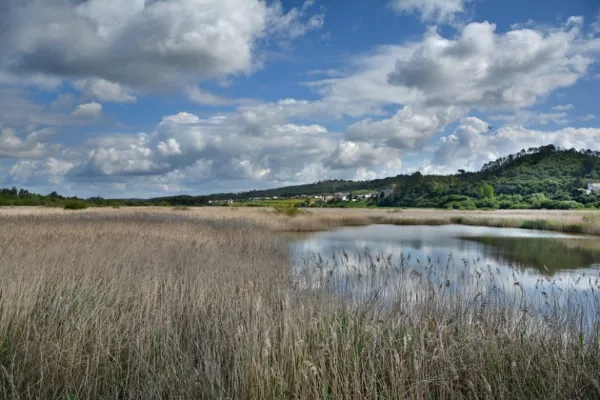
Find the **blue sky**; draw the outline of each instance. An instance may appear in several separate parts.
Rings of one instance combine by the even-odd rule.
[[[475,170],[488,161],[544,142],[568,148],[600,148],[600,63],[600,5],[594,0],[378,0],[374,1],[302,0],[0,0],[0,186],[17,186],[44,193],[55,190],[72,196],[139,197],[235,191],[305,183],[326,179],[371,179],[419,170],[425,173],[452,173],[459,169]]]

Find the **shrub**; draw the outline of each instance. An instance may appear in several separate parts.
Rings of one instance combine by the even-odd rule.
[[[473,201],[474,200],[468,199],[470,200],[456,201],[451,202],[444,204],[444,208],[448,209],[463,210],[473,210],[478,209]]]
[[[298,207],[296,207],[288,205],[279,205],[274,207],[275,212],[276,214],[285,215],[291,217],[293,217],[301,214],[305,212]]]
[[[520,203],[516,203],[511,206],[510,205],[510,209],[530,209],[532,208],[531,204],[523,202],[518,202]]]
[[[69,210],[78,210],[87,209],[88,205],[82,201],[78,200],[71,200],[64,203],[63,208]]]
[[[475,204],[478,209],[498,209],[499,207],[499,203],[492,198],[485,198],[476,201]]]

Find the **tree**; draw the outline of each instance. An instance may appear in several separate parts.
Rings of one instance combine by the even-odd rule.
[[[584,160],[583,165],[583,170],[582,172],[583,176],[590,174],[593,172],[596,166],[598,160],[591,158]]]
[[[479,194],[480,198],[485,199],[494,199],[494,189],[492,185],[485,183],[479,187]]]

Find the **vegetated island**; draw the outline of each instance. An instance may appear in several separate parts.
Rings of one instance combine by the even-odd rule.
[[[477,172],[458,171],[451,175],[424,175],[418,172],[412,174],[365,181],[329,180],[309,184],[236,193],[222,193],[197,196],[183,195],[145,199],[117,199],[64,197],[56,192],[45,195],[31,193],[25,189],[9,188],[0,190],[0,206],[54,206],[75,209],[88,207],[117,206],[205,206],[209,205],[295,207],[331,207],[344,208],[389,207],[438,208],[464,210],[487,209],[569,209],[600,208],[600,151],[556,148],[553,144],[536,148],[530,148],[486,164]]]

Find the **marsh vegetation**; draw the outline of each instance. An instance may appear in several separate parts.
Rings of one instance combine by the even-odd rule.
[[[374,298],[350,302],[342,275],[331,273],[318,262],[306,264],[306,270],[322,270],[322,277],[289,268],[290,252],[289,242],[272,230],[313,216],[290,217],[260,212],[249,218],[242,209],[233,215],[202,216],[195,210],[157,214],[117,210],[70,212],[61,210],[37,213],[0,214],[0,397],[25,399],[164,398],[311,399],[368,398],[502,398],[507,399],[600,397],[600,350],[598,316],[588,313],[598,303],[597,280],[578,290],[587,292],[586,302],[574,308],[570,291],[548,291],[547,312],[537,314],[517,289],[507,296],[498,291],[456,294],[457,285],[446,285],[445,269],[432,266],[429,273],[419,272],[415,259],[394,262],[372,258],[377,272],[397,268],[407,275],[397,281],[373,280],[371,284],[392,287],[386,307]],[[471,272],[462,279],[481,280],[480,288],[492,277]],[[584,310],[589,328],[581,326]]]

